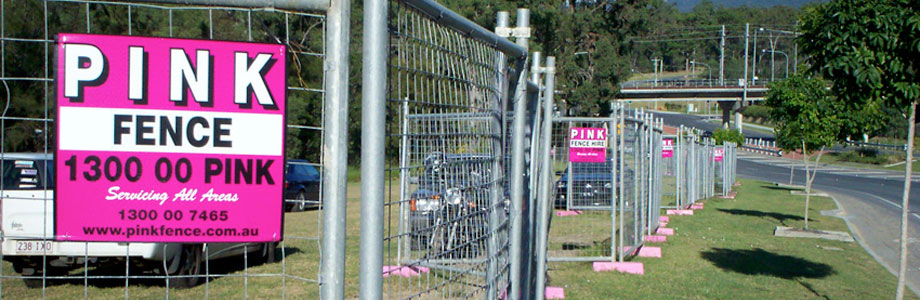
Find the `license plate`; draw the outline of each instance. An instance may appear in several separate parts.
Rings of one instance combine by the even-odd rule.
[[[53,242],[49,241],[15,241],[15,254],[36,254],[40,255],[44,253],[51,254],[53,251]]]

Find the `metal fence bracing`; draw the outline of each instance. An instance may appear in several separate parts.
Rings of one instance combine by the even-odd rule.
[[[509,100],[527,101],[517,86],[526,83],[522,60],[524,52],[508,43],[481,38],[496,36],[448,11],[436,3],[425,1],[389,1],[366,9],[377,10],[377,17],[387,17],[372,24],[365,20],[365,30],[386,38],[379,42],[389,49],[365,57],[365,74],[383,75],[372,80],[385,79],[385,85],[365,87],[364,121],[372,114],[382,123],[369,130],[372,123],[363,123],[362,186],[366,188],[385,178],[380,199],[363,195],[362,210],[368,212],[362,222],[362,231],[374,227],[383,229],[379,238],[362,233],[362,297],[413,298],[494,298],[508,293],[511,263],[511,216],[521,202],[513,203],[506,186],[504,161],[510,159],[504,131],[523,132],[522,127],[508,128],[505,111]],[[369,157],[370,142],[381,151]],[[388,167],[378,172],[379,164],[389,160]],[[524,180],[511,184],[523,186]]]
[[[303,168],[317,177],[316,183],[286,197],[283,240],[276,244],[182,244],[51,242],[49,249],[26,256],[16,252],[0,253],[3,264],[0,274],[0,295],[30,298],[237,298],[255,296],[262,298],[311,297],[320,294],[342,298],[344,260],[345,140],[340,139],[347,123],[348,49],[348,1],[231,1],[209,0],[105,1],[50,0],[46,1],[1,1],[0,7],[0,78],[5,90],[6,102],[0,122],[0,167],[19,153],[34,153],[37,160],[53,161],[54,138],[54,47],[58,33],[78,33],[239,41],[281,44],[287,46],[287,81],[286,169]],[[40,224],[42,234],[22,236],[9,229],[4,219],[3,243],[21,240],[53,240],[51,201],[53,185],[49,178],[41,183],[32,202],[45,201]],[[12,216],[13,188],[13,183],[4,182],[0,188],[6,209]],[[197,259],[179,261],[179,257],[170,253],[182,253]],[[145,255],[136,250],[152,248],[157,250]],[[69,248],[68,256],[52,255]],[[340,216],[344,222],[333,222]],[[180,289],[190,285],[196,288]]]

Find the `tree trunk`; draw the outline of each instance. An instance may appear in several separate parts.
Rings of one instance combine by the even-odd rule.
[[[910,106],[910,113],[908,121],[908,141],[905,166],[905,172],[904,187],[902,199],[901,233],[900,236],[900,250],[898,278],[897,286],[896,299],[900,300],[904,299],[907,268],[907,244],[908,240],[909,214],[908,202],[911,183],[912,167],[914,142],[916,113],[917,100],[913,100]]]
[[[792,165],[790,166],[790,170],[789,185],[791,186],[793,185],[794,169],[794,165]]]
[[[808,214],[810,198],[811,191],[810,190],[809,174],[808,157],[804,139],[803,138],[802,143],[803,163],[805,167],[806,184],[805,189],[806,196],[804,218],[804,229],[808,230]]]

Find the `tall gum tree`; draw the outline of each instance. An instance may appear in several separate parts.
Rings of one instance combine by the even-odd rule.
[[[915,0],[852,0],[848,1],[832,1],[809,9],[800,20],[802,35],[799,39],[800,50],[810,58],[810,71],[820,74],[833,82],[831,92],[845,103],[843,109],[858,110],[868,106],[879,106],[878,101],[900,109],[908,118],[908,139],[904,186],[901,209],[900,253],[896,299],[904,299],[907,263],[908,206],[915,132],[916,107],[920,98],[920,77],[917,72],[920,67],[920,8]]]

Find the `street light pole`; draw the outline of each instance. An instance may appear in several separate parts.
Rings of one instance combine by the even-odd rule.
[[[764,30],[765,29],[761,27],[756,31],[754,32],[753,39],[753,53],[752,61],[753,59],[752,68],[752,84],[756,85],[756,78],[757,80],[756,71],[757,57],[756,52],[757,33]]]
[[[708,64],[700,62],[692,61],[690,61],[690,64],[695,66],[696,64],[700,64],[706,67],[709,72],[708,82],[710,87],[712,86],[712,72],[711,68]]]
[[[658,58],[654,58],[650,60],[653,62],[654,74],[654,86],[657,87],[658,85],[658,76],[659,62],[661,62],[662,61]]]
[[[724,80],[724,57],[725,35],[725,25],[721,25],[721,31],[720,54],[720,62],[719,79],[720,79],[719,83],[720,87],[725,85]]]
[[[769,52],[774,53],[772,52],[778,53],[783,55],[785,59],[785,78],[788,78],[789,64],[789,58],[787,54],[785,52],[777,50],[768,50],[764,49],[763,52]]]

